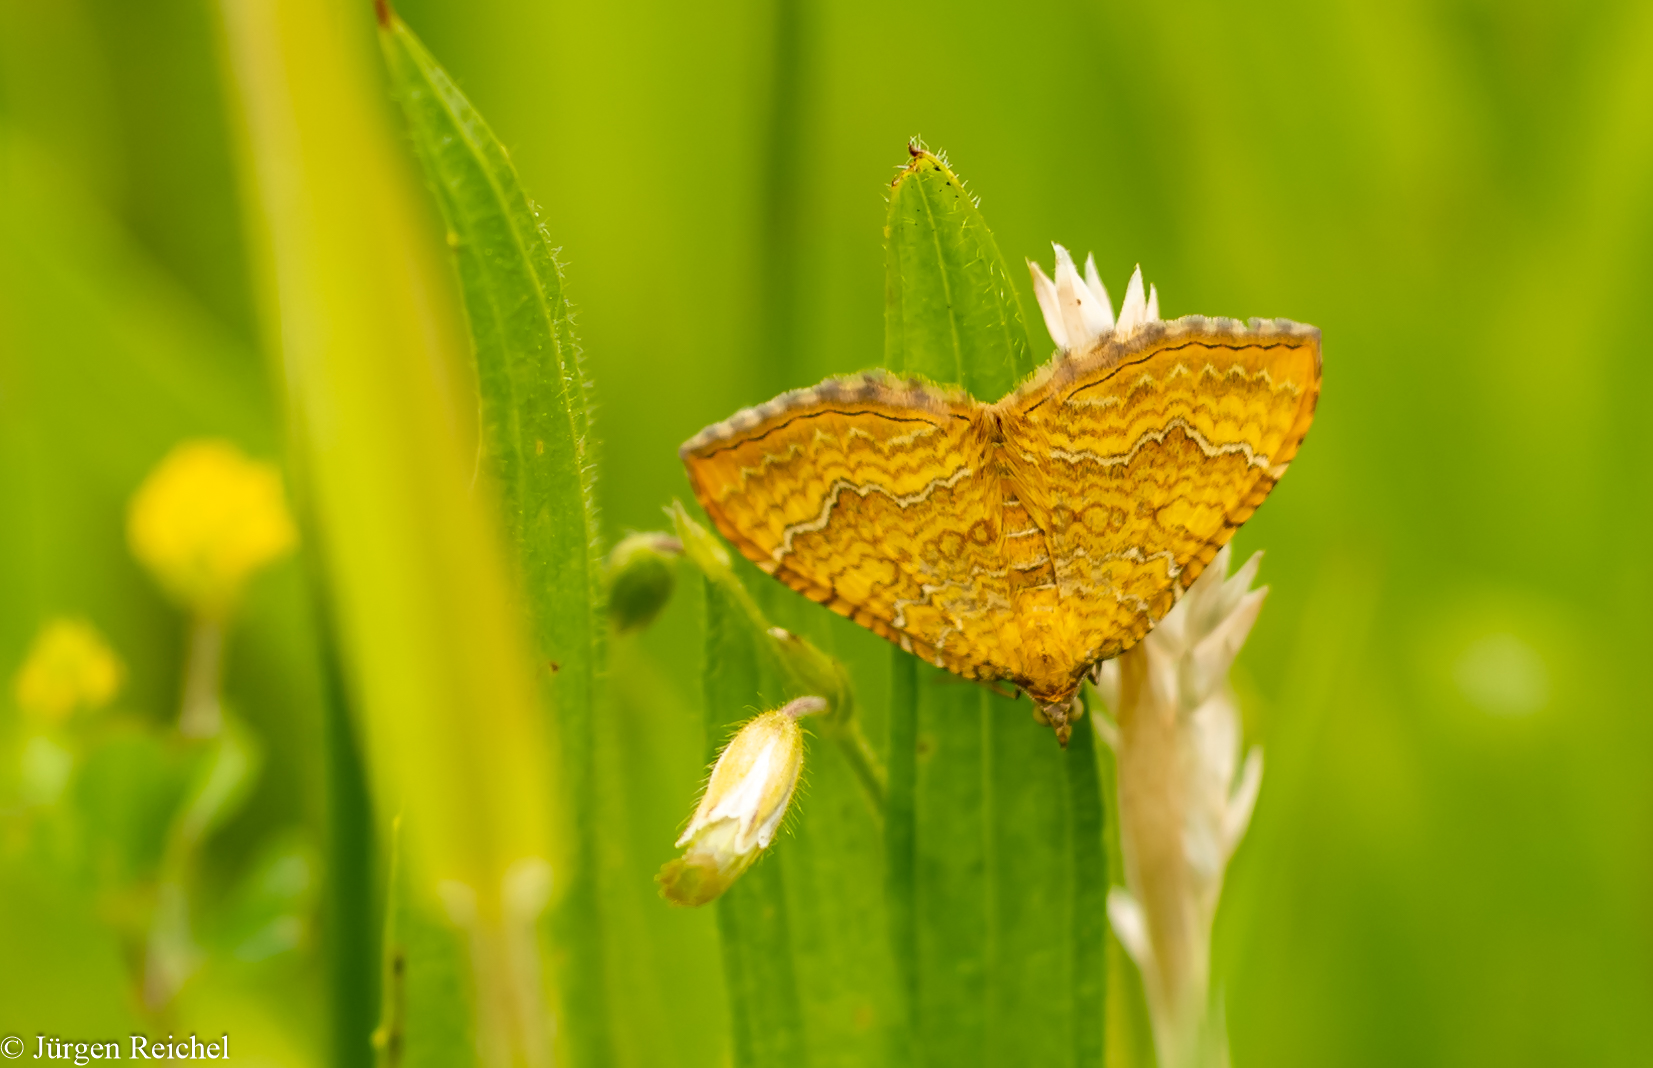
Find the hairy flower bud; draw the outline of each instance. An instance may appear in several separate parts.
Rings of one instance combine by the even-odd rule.
[[[683,544],[676,538],[661,532],[631,534],[619,542],[612,551],[608,561],[609,615],[617,634],[639,630],[649,625],[670,600],[675,586],[676,562],[683,552]]]
[[[663,867],[659,876],[663,896],[677,905],[696,906],[708,903],[723,893],[769,846],[784,817],[800,775],[803,756],[803,736],[797,718],[825,710],[827,702],[819,697],[802,697],[746,723],[719,755],[699,806],[676,844],[686,852]]]

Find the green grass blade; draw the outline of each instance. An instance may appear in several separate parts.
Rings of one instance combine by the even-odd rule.
[[[1062,762],[1069,817],[1069,849],[1072,863],[1068,881],[1072,922],[1072,986],[1070,992],[1074,1006],[1072,1021],[1073,1064],[1080,1067],[1104,1064],[1107,975],[1105,940],[1107,935],[1106,900],[1109,883],[1101,784],[1095,731],[1082,723],[1070,739],[1067,756]]]
[[[613,1063],[596,857],[599,813],[593,772],[593,701],[602,643],[602,590],[585,384],[554,252],[503,148],[483,119],[403,22],[392,14],[380,34],[392,80],[429,183],[435,191],[455,254],[473,341],[481,400],[483,453],[502,487],[506,533],[527,592],[546,697],[554,711],[568,809],[574,821],[572,865],[558,876],[564,893],[554,922],[564,1013],[563,1026],[576,1064],[584,1068]]]
[[[1031,722],[1028,708],[897,652],[892,696],[888,857],[893,940],[908,1000],[914,1063],[928,1065],[1100,1065],[1103,975],[1101,915],[1106,886],[1101,837],[1101,802],[1090,739],[1063,752],[1048,731]],[[918,151],[891,191],[886,258],[886,364],[893,370],[962,385],[978,398],[995,401],[1033,368],[1021,309],[1006,267],[976,204],[942,160]]]
[[[788,593],[777,607],[795,637],[778,640],[763,609],[734,569],[741,566],[755,583],[770,582],[754,569],[730,560],[718,541],[679,506],[672,510],[687,559],[705,574],[707,625],[705,680],[709,756],[751,715],[805,693],[826,696],[830,711],[802,721],[809,740],[802,781],[784,830],[765,857],[717,902],[737,1065],[750,1066],[811,1064],[823,1068],[886,1064],[894,993],[883,908],[880,822],[886,772],[861,736],[854,698],[841,663],[813,644],[823,626],[836,620]]]
[[[743,876],[715,904],[724,959],[724,977],[730,1000],[735,1063],[742,1068],[790,1068],[807,1063],[803,1015],[794,965],[784,865],[773,851]],[[745,609],[721,582],[706,578],[706,656],[705,689],[709,761],[738,725],[762,709],[764,691],[774,692],[773,672],[763,663],[759,634],[752,625]]]
[[[891,669],[889,743],[889,785],[885,829],[887,906],[900,1003],[901,1024],[892,1031],[895,1064],[918,1064],[916,1026],[920,991],[917,901],[917,814],[918,736],[918,678],[925,665],[898,649],[893,651]]]
[[[332,624],[336,610],[327,604],[327,586],[314,552],[305,553],[306,572],[317,608],[312,612],[322,679],[321,704],[328,806],[326,844],[328,879],[325,885],[329,959],[328,972],[332,1010],[332,1061],[334,1068],[362,1068],[377,1061],[370,1040],[383,1000],[382,976],[375,964],[383,958],[382,932],[375,927],[376,842],[372,798],[360,737],[352,720],[348,687]],[[302,497],[299,512],[307,540],[313,541],[317,528]]]
[[[1157,1062],[1141,974],[1112,929],[1104,925],[1106,935],[1104,1001],[1104,1063],[1111,1068],[1154,1068]],[[1114,873],[1106,882],[1122,884],[1123,860],[1120,844],[1118,810],[1115,804],[1105,812],[1103,835],[1106,873]],[[1103,797],[1117,798],[1118,769],[1115,752],[1105,746],[1099,746],[1097,763]],[[1087,686],[1086,697],[1091,708],[1103,707],[1099,697]]]
[[[836,730],[835,717],[812,717],[803,723],[814,736],[788,837],[776,847],[776,858],[785,868],[795,958],[809,1041],[810,1064],[818,1068],[865,1068],[890,1063],[892,1031],[900,1018],[885,906],[883,820],[888,778],[882,757],[860,734],[882,726],[882,710],[856,699],[844,734]],[[877,669],[886,663],[884,644],[851,623],[798,596],[749,565],[742,569],[767,604],[769,618],[806,639],[836,664],[858,669],[858,654],[871,653]],[[861,688],[867,688],[866,673],[856,672]]]
[[[545,799],[556,788],[509,566],[501,554],[492,481],[475,479],[474,407],[453,384],[463,380],[465,348],[438,239],[379,100],[369,13],[353,20],[325,0],[238,1],[221,5],[225,73],[230,79],[269,344],[281,361],[295,445],[317,521],[321,555],[338,610],[339,632],[381,820],[402,811],[408,888],[405,929],[429,931],[438,948],[409,943],[407,989],[444,974],[443,954],[457,954],[464,983],[433,1001],[417,1026],[477,1038],[456,1056],[420,1048],[410,1019],[406,1055],[463,1064],[487,1049],[491,1060],[543,1064],[548,1031],[537,1013],[515,1013],[511,1006],[543,1003],[539,977],[488,948],[504,943],[517,957],[531,933],[546,861],[557,858],[558,834]]]

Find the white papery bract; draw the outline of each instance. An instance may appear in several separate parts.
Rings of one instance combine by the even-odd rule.
[[[1036,296],[1051,337],[1064,355],[1086,352],[1104,339],[1127,337],[1142,324],[1159,319],[1157,290],[1150,286],[1145,291],[1139,265],[1127,285],[1125,298],[1117,318],[1092,256],[1087,257],[1082,280],[1068,250],[1059,244],[1053,244],[1055,256],[1054,280],[1046,276],[1038,263],[1028,261]]]
[[[1114,715],[1112,724],[1093,716],[1104,739],[1117,752],[1118,804],[1126,887],[1109,893],[1110,925],[1142,972],[1161,1068],[1225,1068],[1228,1059],[1219,1006],[1210,1000],[1210,938],[1226,866],[1248,825],[1260,785],[1263,755],[1254,746],[1241,762],[1241,722],[1227,673],[1259,613],[1267,588],[1251,589],[1262,556],[1258,553],[1229,577],[1230,552],[1225,546],[1177,604],[1139,644],[1099,670],[1097,690]]]

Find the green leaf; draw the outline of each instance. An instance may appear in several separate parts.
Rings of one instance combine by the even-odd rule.
[[[597,865],[599,806],[593,772],[593,702],[602,649],[603,589],[585,384],[555,254],[503,148],[486,123],[403,22],[392,15],[382,28],[381,39],[394,86],[430,185],[436,194],[456,259],[473,342],[481,402],[482,453],[502,489],[506,537],[514,552],[533,624],[544,695],[554,713],[567,811],[573,819],[573,857],[557,877],[563,893],[554,924],[565,1033],[577,1066],[602,1066],[613,1061]]]
[[[889,1050],[893,981],[882,896],[880,814],[884,772],[853,716],[854,696],[841,663],[798,633],[780,637],[746,586],[720,543],[677,504],[672,511],[685,556],[704,575],[707,624],[705,679],[708,758],[751,716],[799,695],[826,696],[830,711],[802,721],[809,742],[800,786],[784,831],[761,860],[716,902],[733,1028],[735,1063],[743,1068],[800,1065],[864,1065],[885,1063]],[[788,593],[786,603],[802,610],[797,626],[815,628],[836,619]],[[753,579],[779,590],[749,567]]]
[[[332,1061],[335,1068],[353,1068],[374,1062],[369,1041],[383,993],[376,963],[383,952],[374,921],[378,895],[373,805],[360,739],[352,722],[348,688],[331,626],[332,612],[322,610],[313,612],[321,656],[323,739],[328,809],[326,842],[325,921],[330,936],[329,957],[330,1000],[333,1008]],[[307,554],[308,571],[317,604],[326,604],[326,585],[313,554]],[[303,518],[306,540],[311,540],[315,524],[306,513]]]
[[[1086,1066],[1101,1064],[1104,993],[1103,923],[1106,889],[1101,797],[1091,732],[1081,729],[1066,752],[1031,717],[1029,708],[897,651],[892,669],[888,877],[893,943],[902,979],[913,1064],[949,1066],[1019,1063]],[[917,148],[890,195],[886,256],[886,363],[892,370],[962,385],[981,400],[996,400],[1033,369],[1023,317],[1006,266],[974,200],[942,160]]]
[[[1109,926],[1106,930],[1105,1037],[1104,1063],[1113,1068],[1154,1068],[1157,1062],[1141,973]],[[1118,809],[1116,804],[1106,812],[1104,833],[1106,872],[1116,873],[1113,881],[1122,885],[1123,859],[1120,841]],[[1110,747],[1098,747],[1098,764],[1103,797],[1117,798],[1118,771],[1116,755]],[[1100,698],[1087,685],[1086,694],[1089,707],[1103,708]]]
[[[1068,843],[1072,867],[1068,875],[1072,928],[1072,1022],[1073,1065],[1099,1065],[1104,1062],[1105,1016],[1108,972],[1104,941],[1107,937],[1106,898],[1109,881],[1109,866],[1105,843],[1105,821],[1096,734],[1086,723],[1072,735],[1063,762],[1065,792],[1069,808]]]
[[[377,1068],[433,1068],[470,1063],[476,1041],[470,1017],[456,1008],[466,1005],[468,977],[464,946],[452,927],[434,918],[416,893],[403,854],[399,818],[386,833],[385,916],[382,934],[381,1001],[379,1022],[371,1037]]]
[[[338,615],[338,632],[381,822],[401,811],[409,898],[453,940],[458,926],[474,1006],[455,996],[436,1006],[455,1031],[476,1028],[461,1064],[483,1048],[499,1059],[532,1062],[543,1055],[544,1034],[533,1014],[513,1019],[511,1005],[542,1003],[537,973],[506,964],[532,936],[534,877],[559,856],[562,835],[549,802],[561,784],[550,765],[533,664],[499,531],[492,480],[476,480],[475,404],[454,383],[464,381],[465,347],[447,268],[410,169],[380,105],[365,9],[356,25],[326,0],[285,0],[280,4],[223,4],[223,53],[237,131],[270,352],[279,354],[299,483],[316,519],[319,547]],[[410,947],[407,986],[418,986],[434,958]],[[505,939],[511,954],[488,951]]]
[[[938,382],[959,384],[984,401],[995,401],[1034,369],[1016,290],[997,246],[975,202],[958,177],[937,157],[914,147],[912,161],[892,187],[886,227],[886,306],[885,365],[892,370],[921,375]]]
[[[716,902],[726,986],[730,997],[735,1063],[743,1068],[785,1068],[806,1063],[806,1041],[790,930],[785,867],[776,853],[788,843],[780,842]],[[708,758],[712,759],[737,727],[774,700],[776,682],[773,669],[763,662],[762,634],[753,627],[745,607],[726,584],[706,578],[706,658],[705,687]]]
[[[851,680],[843,664],[822,652],[815,644],[793,632],[774,627],[736,573],[729,553],[707,529],[693,520],[679,501],[667,509],[677,529],[684,554],[716,588],[732,610],[738,610],[763,654],[766,668],[790,696],[816,695],[827,699],[829,714],[810,718],[809,725],[837,743],[841,753],[874,812],[883,809],[886,776],[880,760],[861,732]]]

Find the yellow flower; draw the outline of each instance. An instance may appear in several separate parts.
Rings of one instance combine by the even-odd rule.
[[[720,754],[703,797],[689,825],[676,844],[686,848],[684,856],[663,866],[659,879],[664,897],[676,904],[692,906],[704,905],[722,894],[771,843],[789,805],[801,772],[804,743],[797,718],[824,710],[827,702],[819,697],[805,697],[761,715],[746,723]]]
[[[279,471],[272,464],[251,460],[229,442],[198,439],[178,444],[149,475],[132,499],[128,514],[128,540],[133,552],[170,596],[203,617],[221,618],[229,612],[251,573],[292,550],[298,535],[285,504]]]
[[[93,627],[81,620],[55,619],[46,624],[36,638],[15,680],[15,698],[20,709],[41,720],[50,722],[63,721],[79,708],[96,708],[107,704],[119,689],[123,675],[122,664]]]

